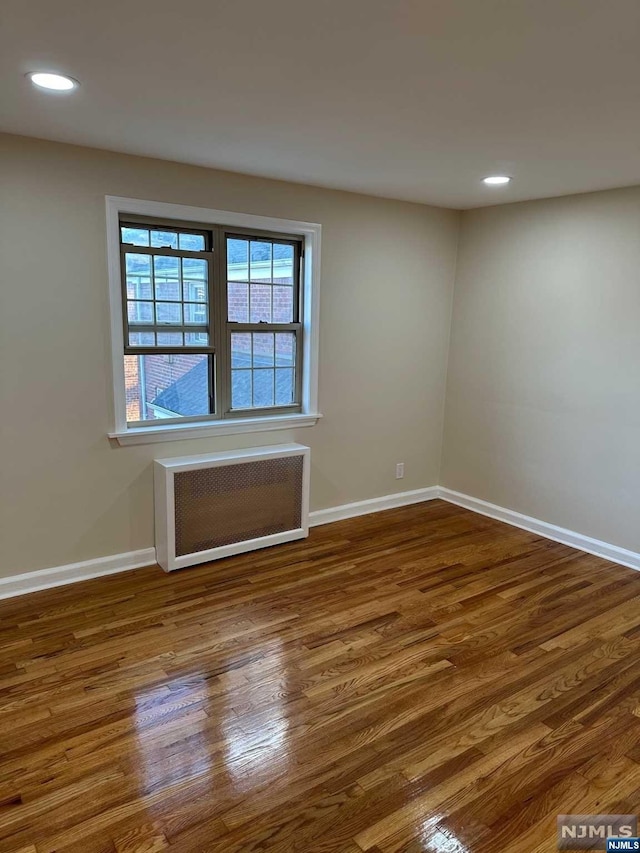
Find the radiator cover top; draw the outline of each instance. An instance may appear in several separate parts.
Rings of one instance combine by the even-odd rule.
[[[295,443],[198,456],[155,461],[156,543],[159,562],[166,571],[302,537],[308,535],[309,449]]]

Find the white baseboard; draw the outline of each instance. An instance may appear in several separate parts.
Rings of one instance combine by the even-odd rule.
[[[141,550],[45,569],[4,578],[0,578],[0,600],[20,595],[152,565],[157,562],[155,547]],[[438,498],[438,487],[427,488],[399,493],[322,510],[310,513],[309,526],[315,526],[366,514]]]
[[[311,527],[317,526],[367,514],[436,499],[439,495],[437,486],[425,488],[393,494],[311,512],[309,520]]]
[[[31,572],[0,579],[0,600],[28,593],[122,572],[151,565],[156,564],[156,552],[154,547],[140,550]]]
[[[311,512],[309,521],[311,527],[390,509],[433,500],[438,498],[459,506],[630,568],[640,571],[640,554],[519,513],[443,487],[434,486],[384,496]],[[154,547],[140,550],[31,572],[0,579],[0,600],[32,592],[152,565],[156,563],[156,552]]]
[[[528,531],[616,563],[640,571],[640,554],[531,517],[443,487],[438,487],[438,496],[444,500],[475,512]]]

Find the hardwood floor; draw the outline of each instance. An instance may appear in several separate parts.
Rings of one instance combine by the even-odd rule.
[[[295,851],[334,853],[545,853],[556,850],[555,825],[557,813],[640,813],[640,574],[438,501],[315,528],[307,540],[168,575],[151,568],[0,602],[0,853],[107,853]]]

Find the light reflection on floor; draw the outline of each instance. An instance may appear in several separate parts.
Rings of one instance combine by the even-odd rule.
[[[237,789],[246,792],[286,772],[291,762],[289,736],[289,719],[285,712],[285,696],[271,693],[268,706],[268,718],[259,717],[259,723],[253,722],[251,712],[239,715],[231,714],[225,715],[221,727],[225,740],[225,751],[227,770]],[[287,685],[287,668],[280,639],[266,657],[247,666],[243,670],[248,682],[256,685],[256,701],[258,698],[261,684],[267,683],[272,691],[274,684]],[[268,678],[264,677],[268,670]]]
[[[139,776],[144,793],[165,789],[185,780],[201,777],[211,772],[215,756],[208,727],[209,718],[199,704],[192,701],[193,695],[206,696],[209,690],[210,680],[205,674],[189,673],[188,678],[183,674],[169,680],[160,688],[156,686],[138,693],[134,697],[136,707],[134,715],[136,732],[135,773]],[[168,720],[163,732],[162,719],[163,709]],[[184,720],[189,715],[192,723],[186,728]],[[183,722],[173,727],[177,717]]]
[[[262,658],[244,666],[240,690],[234,690],[234,671],[230,668],[228,687],[214,689],[211,677],[199,672],[182,673],[161,684],[141,691],[134,696],[135,706],[136,750],[131,769],[140,778],[140,793],[145,794],[169,788],[183,782],[209,776],[217,794],[248,793],[286,774],[291,762],[289,722],[285,709],[288,674],[282,643],[279,639]],[[233,701],[241,694],[245,703],[236,706]],[[247,689],[247,684],[255,686],[255,690]],[[166,716],[166,727],[161,723]],[[281,692],[274,691],[275,684]]]
[[[442,815],[427,821],[423,824],[420,835],[423,853],[470,853],[469,848],[459,840],[455,834],[440,822],[442,819]]]

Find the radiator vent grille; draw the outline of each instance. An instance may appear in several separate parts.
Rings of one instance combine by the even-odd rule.
[[[301,499],[303,475],[303,456],[294,456],[253,461],[237,464],[175,473],[175,540],[176,556],[182,556],[244,541],[268,536],[301,527]]]

